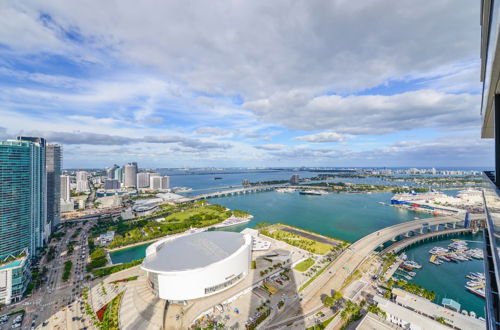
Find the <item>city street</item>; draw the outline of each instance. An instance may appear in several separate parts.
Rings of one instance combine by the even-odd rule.
[[[77,301],[81,294],[83,286],[88,283],[85,279],[86,274],[85,267],[88,256],[87,238],[91,223],[79,224],[70,228],[64,227],[59,230],[66,233],[59,240],[53,239],[47,248],[47,252],[52,246],[55,250],[54,259],[50,261],[47,260],[47,254],[37,263],[40,271],[46,266],[47,272],[40,287],[33,289],[31,296],[17,303],[10,305],[2,310],[1,315],[24,309],[26,313],[22,324],[22,329],[34,327],[42,329],[51,329],[55,328],[66,329],[80,329],[89,327],[82,305]],[[64,266],[67,261],[72,261],[71,275],[67,281],[63,281]],[[74,240],[73,252],[68,255],[68,244]],[[82,229],[79,235],[72,238],[78,227]]]

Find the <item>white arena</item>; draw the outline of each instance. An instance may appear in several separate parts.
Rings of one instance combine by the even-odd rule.
[[[140,267],[147,272],[149,284],[155,295],[162,299],[168,300],[172,302],[190,300],[212,295],[227,289],[240,281],[249,273],[252,249],[252,237],[247,234],[217,231],[211,231],[166,238],[149,246],[146,251],[146,257]]]

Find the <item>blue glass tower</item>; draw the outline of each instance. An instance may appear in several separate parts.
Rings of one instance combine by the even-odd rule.
[[[17,141],[0,141],[0,261],[10,256],[16,256],[27,249],[31,257],[37,256],[38,248],[43,246],[43,239],[44,227],[47,220],[46,209],[46,180],[45,157],[45,139],[39,138],[19,137]]]

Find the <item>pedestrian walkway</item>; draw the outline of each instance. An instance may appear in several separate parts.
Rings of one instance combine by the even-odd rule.
[[[137,280],[127,283],[127,287],[120,308],[119,317],[120,325],[120,329],[127,330],[145,329],[146,330],[157,330],[163,328],[163,320],[165,309],[165,300],[160,299],[153,294],[148,286],[145,275],[141,275]]]

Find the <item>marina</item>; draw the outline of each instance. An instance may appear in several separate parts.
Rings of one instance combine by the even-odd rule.
[[[484,278],[483,271],[483,262],[481,258],[482,234],[467,234],[453,240],[449,238],[438,241],[423,242],[406,249],[404,253],[412,260],[422,265],[422,269],[404,270],[405,272],[412,271],[416,273],[410,280],[404,276],[409,274],[399,271],[394,275],[422,286],[429,290],[436,292],[436,298],[434,302],[439,304],[443,301],[453,301],[470,315],[474,314],[479,318],[484,316],[484,282],[480,279]]]

